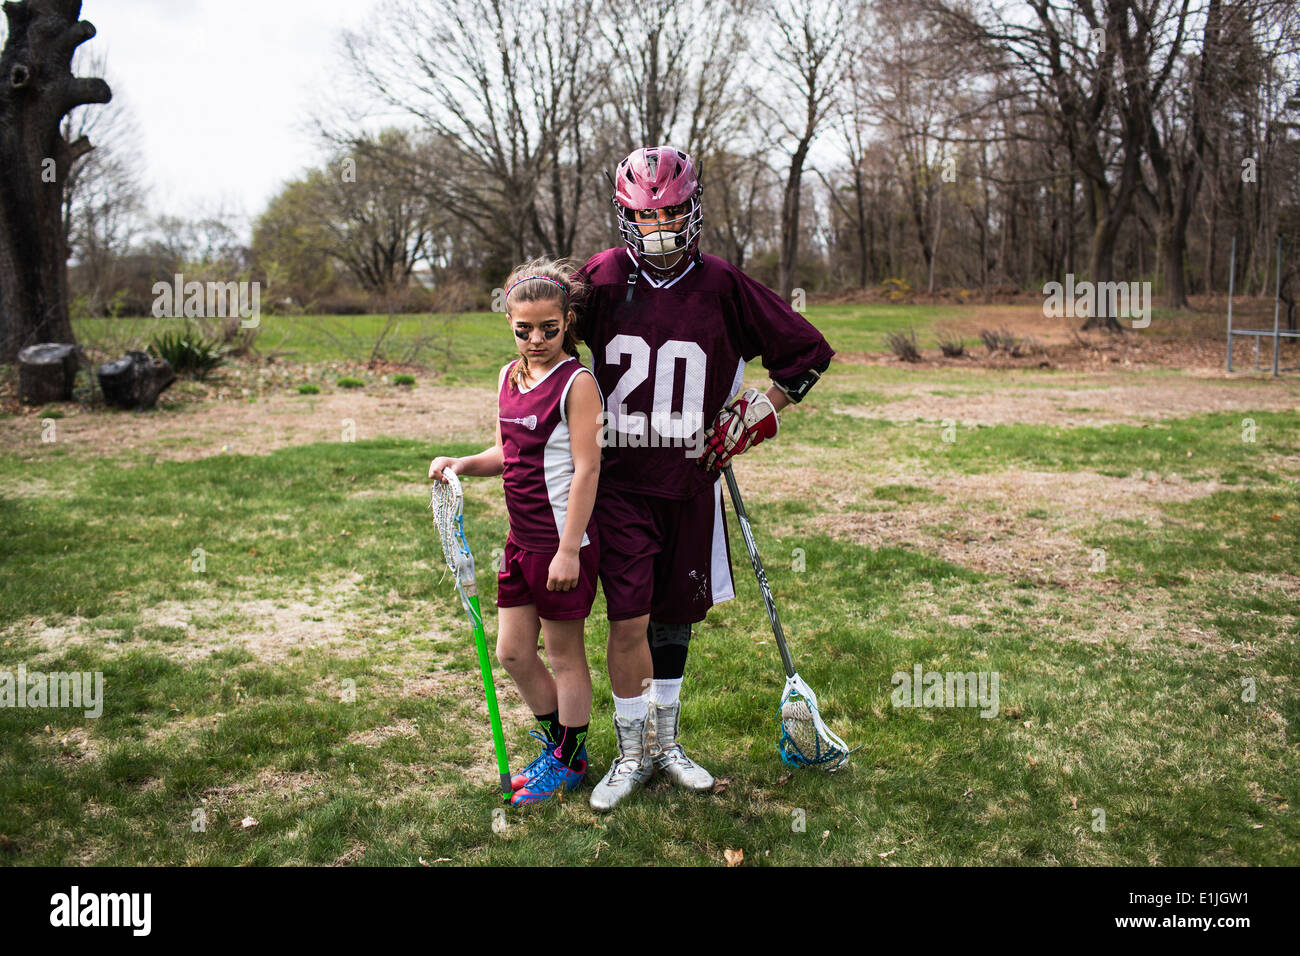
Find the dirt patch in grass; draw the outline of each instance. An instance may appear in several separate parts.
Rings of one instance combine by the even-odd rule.
[[[897,422],[953,420],[962,425],[996,425],[1023,424],[1086,427],[1149,422],[1215,412],[1300,411],[1300,380],[1225,380],[1226,375],[1188,374],[1137,381],[1127,374],[1074,375],[1052,379],[1052,388],[1040,379],[1008,380],[1005,374],[989,375],[990,383],[976,387],[909,385],[872,385],[873,389],[888,397],[883,403],[834,409],[842,414]]]
[[[43,730],[30,734],[30,740],[45,753],[52,757],[51,763],[68,766],[84,762],[92,762],[100,756],[100,742],[85,730],[78,727],[49,731]]]
[[[71,761],[92,761],[98,758],[100,754],[99,742],[82,728],[72,728],[59,735],[59,744],[61,748],[61,756]]]
[[[360,862],[363,857],[367,849],[366,845],[355,841],[347,850],[333,861],[330,865],[335,866],[349,866]]]
[[[1206,497],[1221,488],[1215,481],[1191,483],[1135,477],[1115,478],[1088,472],[1059,473],[1012,470],[991,474],[908,477],[910,482],[937,494],[941,500],[910,502],[901,506],[869,497],[869,487],[860,490],[869,511],[817,515],[807,522],[808,528],[871,547],[909,546],[977,571],[1042,580],[1064,586],[1104,587],[1105,573],[1092,570],[1098,558],[1079,536],[1094,527],[1099,513],[1113,520],[1142,520],[1155,529],[1162,524],[1160,505]]]
[[[246,650],[262,663],[284,662],[295,650],[329,649],[330,653],[343,658],[354,657],[366,652],[365,644],[352,635],[365,625],[360,615],[339,606],[340,602],[326,597],[304,600],[241,600],[237,606],[238,613],[245,622],[230,628],[203,628],[192,625],[193,617],[214,615],[231,610],[228,602],[214,599],[192,600],[186,603],[170,602],[142,610],[143,624],[186,628],[184,641],[161,644],[155,649],[165,656],[183,660],[203,659],[218,651],[239,647]]]
[[[434,442],[491,438],[495,408],[491,390],[465,387],[448,388],[422,384],[413,387],[375,386],[367,389],[326,391],[312,397],[284,389],[268,392],[254,402],[218,391],[220,397],[204,404],[187,404],[141,413],[71,406],[56,424],[56,444],[79,457],[114,455],[138,449],[165,460],[193,460],[220,454],[265,454],[280,448],[322,441],[343,441],[347,421],[356,440],[387,436]],[[18,407],[13,417],[0,419],[0,444],[18,455],[31,456],[51,447],[43,442],[40,410]]]
[[[1186,656],[1208,651],[1220,654],[1231,652],[1252,656],[1257,652],[1228,640],[1199,613],[1189,612],[1186,602],[1167,589],[1126,586],[1121,594],[1113,585],[1102,584],[1104,592],[1081,601],[1068,596],[1053,601],[1042,619],[1043,628],[1069,634],[1072,639],[1092,644],[1114,643],[1135,650],[1149,650],[1158,646],[1167,652]]]
[[[473,699],[482,695],[474,681],[477,673],[450,671],[424,672],[414,677],[400,677],[401,684],[400,697],[436,697],[445,692],[451,691],[458,698]]]
[[[920,335],[922,362],[905,363],[886,350],[837,354],[836,362],[916,368],[1010,369],[1039,368],[1092,370],[1173,368],[1215,371],[1225,369],[1225,297],[1195,297],[1192,310],[1173,318],[1166,315],[1153,317],[1151,327],[1141,330],[1126,329],[1123,333],[1080,332],[1084,319],[1072,317],[1044,317],[1041,296],[1030,296],[1030,303],[967,305],[934,326],[936,332],[942,330],[967,340],[977,338],[981,330],[1006,331],[1020,340],[1032,340],[1034,347],[1018,358],[1002,352],[991,354],[983,344],[968,345],[962,357],[943,357],[934,334]],[[1272,328],[1272,299],[1238,299],[1234,305],[1234,328]],[[1234,365],[1240,369],[1252,368],[1255,360],[1253,341],[1240,338],[1234,350]],[[1300,343],[1283,341],[1279,363],[1287,368],[1300,364]],[[1262,365],[1271,369],[1271,343],[1264,343]],[[930,298],[917,296],[918,304]]]
[[[223,825],[240,828],[242,819],[253,814],[256,805],[268,801],[289,801],[301,798],[312,799],[323,793],[322,785],[325,778],[318,774],[305,772],[286,772],[267,769],[260,772],[256,778],[246,783],[234,783],[217,787],[209,787],[202,791],[200,803],[209,815],[208,826]]]
[[[347,742],[370,748],[378,747],[387,740],[396,737],[404,737],[419,738],[419,731],[414,721],[407,719],[403,719],[392,725],[354,732],[348,736]]]
[[[4,488],[4,494],[16,497],[63,498],[71,498],[73,494],[73,489],[71,485],[56,487],[49,479],[29,479],[11,483]]]
[[[166,640],[134,635],[122,641],[118,631],[95,626],[95,620],[70,616],[54,626],[38,616],[10,624],[0,635],[9,640],[18,635],[31,638],[44,653],[61,654],[74,647],[91,646],[111,655],[141,649],[178,661],[198,661],[224,650],[243,648],[260,663],[279,663],[298,651],[326,649],[334,656],[350,659],[372,651],[367,642],[388,632],[386,625],[375,625],[365,610],[352,606],[362,577],[354,572],[322,592],[304,590],[281,599],[243,599],[236,602],[212,598],[196,598],[183,601],[170,601],[140,610],[141,626],[146,629],[170,630],[176,637]]]

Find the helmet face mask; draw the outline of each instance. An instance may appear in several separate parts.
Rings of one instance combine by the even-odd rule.
[[[619,228],[625,243],[636,255],[638,259],[656,271],[671,272],[693,253],[702,230],[702,206],[697,192],[687,203],[668,208],[663,219],[659,218],[660,209],[631,210],[618,204],[620,213]],[[650,223],[657,227],[646,232],[642,229]]]
[[[694,255],[702,228],[701,187],[693,164],[685,153],[670,146],[640,148],[620,162],[615,179],[616,192],[613,201],[619,212],[619,229],[624,242],[641,263],[658,272],[671,273]]]

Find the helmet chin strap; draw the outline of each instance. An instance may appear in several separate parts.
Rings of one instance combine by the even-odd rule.
[[[672,266],[662,267],[654,264],[650,259],[663,256],[657,253],[648,254],[643,251],[635,257],[636,269],[627,276],[627,292],[625,301],[629,303],[633,301],[636,287],[643,272],[647,270],[664,279],[670,278],[679,273],[688,261],[684,252],[677,252],[678,259]]]

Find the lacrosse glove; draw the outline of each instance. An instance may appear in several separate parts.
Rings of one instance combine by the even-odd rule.
[[[704,436],[706,449],[699,462],[707,471],[716,472],[728,465],[733,457],[777,434],[779,425],[776,410],[767,395],[754,388],[744,390],[741,396],[721,410]]]

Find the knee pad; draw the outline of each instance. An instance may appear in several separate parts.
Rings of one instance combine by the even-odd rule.
[[[685,648],[689,646],[692,634],[692,626],[688,624],[667,624],[653,620],[649,620],[648,633],[649,643],[652,649],[673,646]]]

